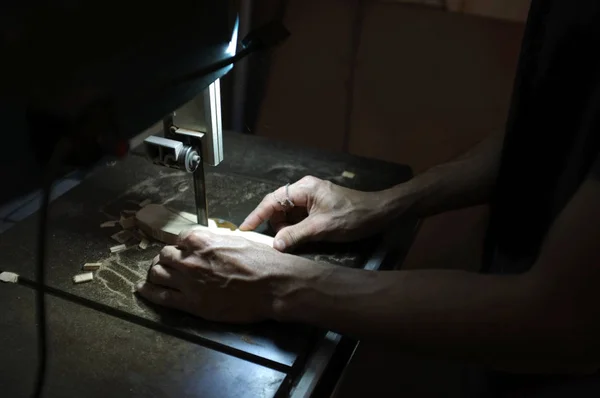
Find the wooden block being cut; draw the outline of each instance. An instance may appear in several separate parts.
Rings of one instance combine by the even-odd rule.
[[[254,232],[248,231],[232,230],[225,228],[219,228],[213,220],[209,220],[209,226],[205,227],[197,224],[197,219],[196,215],[190,213],[177,211],[161,205],[155,204],[149,204],[136,213],[136,223],[138,228],[153,238],[167,244],[176,244],[179,234],[183,231],[192,229],[197,230],[205,230],[223,235],[237,236],[242,237],[254,242],[265,244],[272,247],[273,245],[273,238],[269,236]]]

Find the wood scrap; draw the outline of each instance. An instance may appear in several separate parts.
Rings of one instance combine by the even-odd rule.
[[[121,244],[119,245],[113,246],[109,249],[111,253],[116,253],[121,252],[127,249],[127,247],[125,244]]]
[[[6,283],[17,283],[19,279],[19,275],[15,273],[6,271],[2,272],[0,272],[0,281]]]
[[[80,274],[74,276],[73,278],[73,282],[76,284],[88,282],[92,281],[94,277],[93,272],[88,272]]]
[[[114,227],[120,222],[116,220],[111,220],[113,221],[107,221],[100,224],[100,228],[109,228]]]
[[[98,270],[101,266],[103,264],[99,263],[85,263],[82,268],[85,271],[94,271]]]
[[[150,242],[147,239],[143,238],[142,239],[138,245],[139,248],[143,250],[144,250],[148,247]]]
[[[154,204],[149,204],[137,212],[135,217],[138,228],[151,237],[164,243],[171,244],[176,244],[179,234],[183,231],[192,229],[197,230],[206,230],[217,234],[242,237],[254,242],[265,244],[272,247],[273,243],[273,238],[269,236],[254,232],[237,230],[233,231],[226,228],[219,228],[213,220],[209,220],[209,226],[205,227],[197,224],[197,219],[196,215],[190,213],[177,211],[162,205]]]

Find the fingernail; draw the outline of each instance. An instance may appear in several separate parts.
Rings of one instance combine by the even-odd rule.
[[[274,248],[280,251],[283,251],[285,248],[285,243],[284,241],[280,239],[276,239],[274,242]]]
[[[143,287],[144,283],[145,282],[140,282],[135,286],[135,290],[138,291]]]

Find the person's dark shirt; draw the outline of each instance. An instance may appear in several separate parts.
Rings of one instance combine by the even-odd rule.
[[[485,264],[491,272],[514,273],[527,271],[533,264],[549,227],[591,171],[598,157],[600,146],[600,0],[533,0],[524,37],[507,125],[504,147],[497,185],[493,196],[490,226],[488,231]]]
[[[586,178],[600,178],[600,37],[600,0],[532,0],[516,77],[498,180],[491,204],[491,213],[484,258],[484,271],[495,273],[525,273],[535,262],[545,237],[552,223]],[[501,372],[488,373],[488,389],[500,394],[534,388],[536,397],[573,396],[600,396],[600,377],[509,376]]]

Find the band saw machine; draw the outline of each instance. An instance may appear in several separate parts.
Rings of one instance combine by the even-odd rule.
[[[90,397],[120,396],[281,397],[329,396],[358,343],[355,339],[309,326],[266,322],[255,325],[236,326],[213,323],[186,314],[150,306],[132,294],[132,286],[145,276],[150,261],[163,247],[120,225],[144,202],[163,204],[191,214],[200,225],[209,225],[209,219],[226,220],[237,226],[267,193],[310,174],[353,189],[380,190],[410,179],[411,171],[407,166],[293,145],[248,134],[223,131],[222,78],[245,56],[284,43],[289,33],[278,19],[260,26],[240,37],[240,1],[209,0],[189,2],[176,0],[169,3],[109,2],[26,2],[2,5],[2,33],[5,58],[19,62],[5,62],[2,76],[4,101],[20,112],[10,112],[15,128],[5,128],[7,147],[24,149],[4,155],[0,206],[35,191],[40,209],[0,234],[0,275],[15,275],[0,282],[0,298],[4,309],[0,324],[0,382],[5,396]],[[295,254],[340,266],[378,270],[392,267],[406,255],[417,225],[416,220],[405,220],[376,237],[347,244],[309,243]],[[76,186],[58,197],[52,193],[73,170],[89,170]],[[92,282],[74,283],[73,275],[89,269],[95,273]],[[265,224],[258,231],[273,235]],[[124,240],[116,250],[114,239]]]

